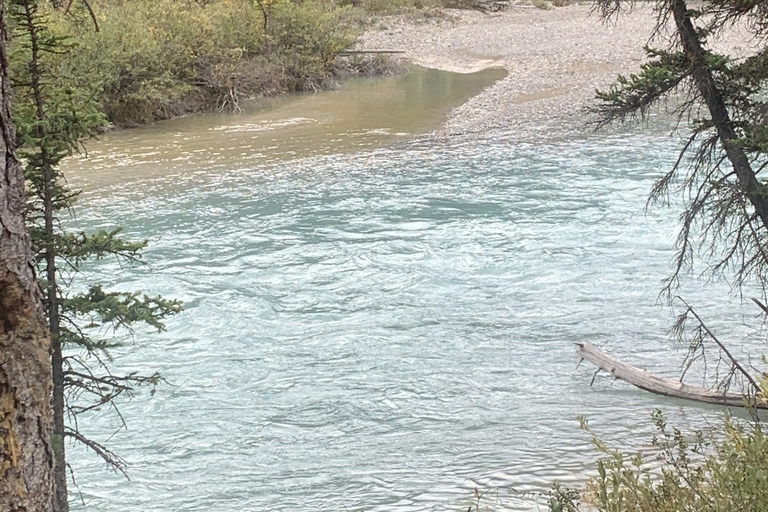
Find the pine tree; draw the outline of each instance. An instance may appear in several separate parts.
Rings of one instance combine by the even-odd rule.
[[[665,0],[657,4],[659,29],[669,23],[673,33],[666,48],[645,48],[650,61],[643,65],[639,73],[620,78],[612,88],[598,93],[599,104],[592,110],[598,115],[598,127],[616,121],[645,118],[651,108],[670,98],[679,122],[689,129],[689,136],[677,162],[653,189],[651,200],[663,202],[670,192],[687,198],[678,248],[677,268],[669,283],[671,290],[676,285],[679,274],[693,265],[694,228],[701,228],[701,242],[705,243],[716,257],[708,268],[710,273],[717,274],[734,267],[740,283],[752,277],[768,285],[768,255],[766,243],[768,232],[768,195],[758,173],[763,170],[768,149],[768,105],[765,94],[765,82],[768,78],[768,18],[766,1],[718,0],[697,3],[693,9],[683,0]],[[742,60],[709,50],[708,39],[735,23],[741,23],[752,28],[755,43],[753,53]],[[629,1],[601,0],[597,3],[605,17],[614,16]],[[693,163],[686,166],[689,157]]]
[[[658,18],[656,35],[669,34],[662,48],[645,48],[649,60],[637,74],[619,78],[609,90],[597,93],[599,102],[594,108],[598,127],[612,122],[645,119],[652,108],[661,104],[671,105],[679,127],[687,136],[677,160],[653,188],[649,203],[666,205],[671,195],[683,199],[682,225],[677,242],[676,265],[663,290],[670,299],[674,297],[681,274],[693,270],[695,264],[704,264],[707,277],[733,276],[736,286],[755,281],[761,289],[763,297],[753,299],[767,315],[765,297],[768,293],[768,186],[761,174],[768,165],[768,40],[768,3],[763,0],[707,0],[692,7],[683,0],[662,0],[655,5]],[[711,343],[729,363],[732,369],[718,385],[726,388],[736,376],[742,381],[748,394],[767,392],[759,384],[760,378],[749,375],[705,325],[692,307],[683,302],[684,310],[673,329],[691,348],[690,358],[703,356],[706,343]],[[748,28],[753,38],[752,54],[739,58],[711,51],[709,39],[737,24]],[[621,0],[598,0],[598,6],[607,19],[632,4]],[[707,258],[694,261],[695,256],[703,254]]]
[[[110,369],[109,340],[92,338],[82,326],[95,324],[130,329],[140,321],[162,331],[164,318],[181,310],[180,302],[135,293],[109,292],[96,285],[84,292],[71,293],[65,288],[72,274],[78,273],[86,261],[111,256],[132,263],[139,262],[146,241],[130,242],[120,238],[120,228],[91,234],[67,231],[60,222],[60,215],[70,211],[78,194],[67,188],[60,169],[61,160],[77,151],[83,140],[95,136],[95,129],[105,121],[94,98],[97,91],[82,89],[66,78],[55,74],[55,64],[71,47],[71,41],[53,35],[47,27],[48,19],[36,0],[9,0],[9,13],[13,23],[12,80],[15,96],[13,116],[17,129],[17,142],[27,184],[28,193],[26,219],[32,238],[51,337],[54,474],[57,512],[68,511],[65,438],[72,438],[92,449],[117,471],[125,472],[125,462],[106,447],[86,437],[77,426],[76,415],[107,405],[115,406],[115,399],[124,394],[130,394],[136,385],[157,385],[160,375],[114,375]]]

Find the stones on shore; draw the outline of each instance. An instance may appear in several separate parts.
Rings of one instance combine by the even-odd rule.
[[[622,17],[614,24],[604,24],[597,15],[591,15],[590,5],[578,4],[544,11],[531,6],[513,5],[492,16],[473,10],[452,10],[449,15],[415,19],[405,16],[388,16],[383,22],[387,29],[368,31],[361,39],[361,46],[367,48],[396,48],[405,50],[405,57],[415,64],[451,71],[473,71],[483,61],[504,63],[509,75],[453,111],[437,136],[507,130],[524,135],[530,126],[550,126],[557,132],[587,131],[584,109],[594,97],[596,88],[605,88],[613,82],[617,75],[635,72],[644,58],[643,50],[657,20],[651,7],[638,5],[631,15]],[[727,46],[747,44],[740,37],[731,35]]]

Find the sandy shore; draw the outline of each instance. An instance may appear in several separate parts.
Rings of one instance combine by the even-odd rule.
[[[406,58],[416,64],[448,71],[471,72],[490,66],[499,66],[508,69],[508,76],[452,112],[437,136],[480,134],[495,130],[537,132],[588,130],[584,109],[594,97],[595,89],[608,87],[618,75],[637,71],[644,58],[643,50],[655,25],[655,15],[649,7],[638,7],[632,13],[605,24],[597,14],[592,14],[590,5],[578,4],[545,10],[530,6],[512,6],[503,12],[489,15],[474,11],[448,11],[445,15],[423,16],[410,15],[386,17],[360,39],[359,48],[404,50]],[[749,48],[749,37],[744,33],[736,31],[717,41],[716,45],[741,54]]]

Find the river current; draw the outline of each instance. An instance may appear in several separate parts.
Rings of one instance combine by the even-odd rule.
[[[580,484],[594,469],[595,452],[576,418],[583,414],[604,438],[619,447],[648,448],[651,430],[650,412],[662,407],[678,425],[699,427],[717,418],[720,410],[659,398],[599,375],[591,387],[593,368],[577,365],[574,343],[588,340],[635,364],[674,377],[684,354],[666,335],[672,314],[658,299],[661,280],[671,271],[677,211],[644,209],[649,187],[670,162],[680,141],[660,134],[619,134],[523,143],[499,134],[486,140],[435,142],[406,139],[384,146],[271,161],[229,155],[225,161],[211,153],[184,170],[130,174],[130,165],[87,184],[72,225],[86,229],[124,227],[127,237],[149,240],[145,267],[130,268],[108,260],[91,265],[84,277],[111,289],[134,290],[185,300],[185,312],[168,320],[165,333],[140,330],[111,352],[117,371],[161,372],[168,382],[119,405],[128,429],[107,412],[80,419],[84,429],[128,460],[130,481],[110,472],[85,449],[68,446],[80,490],[72,489],[74,511],[375,511],[468,510],[476,487],[491,510],[536,511],[554,480]],[[683,294],[720,328],[739,333],[742,312],[725,285],[689,282]],[[151,147],[159,129],[180,140],[185,133],[174,124],[118,136],[104,142],[107,152],[121,136]]]

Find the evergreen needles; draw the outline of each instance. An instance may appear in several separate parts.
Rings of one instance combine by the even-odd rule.
[[[54,426],[52,445],[54,453],[54,476],[56,491],[56,511],[68,511],[67,481],[64,438],[68,437],[84,443],[116,470],[125,473],[125,461],[104,446],[88,438],[80,428],[77,419],[78,414],[107,406],[116,409],[116,400],[120,395],[130,394],[135,386],[159,384],[160,374],[144,375],[133,373],[118,376],[112,372],[109,339],[101,337],[94,339],[88,326],[109,326],[111,330],[132,329],[137,323],[145,323],[158,330],[164,329],[163,319],[182,310],[180,302],[136,293],[110,292],[95,284],[84,292],[70,292],[67,288],[71,276],[78,273],[86,261],[110,256],[132,263],[139,261],[146,241],[130,242],[121,238],[119,229],[88,234],[68,232],[60,221],[60,215],[70,211],[78,194],[68,188],[59,167],[62,159],[77,151],[83,140],[92,136],[105,121],[95,97],[96,90],[82,90],[55,73],[54,63],[73,48],[70,41],[50,32],[48,18],[41,10],[36,0],[11,0],[8,9],[13,32],[11,59],[12,79],[15,94],[12,113],[17,130],[17,146],[27,184],[28,199],[26,217],[31,234],[52,341],[53,397]]]

